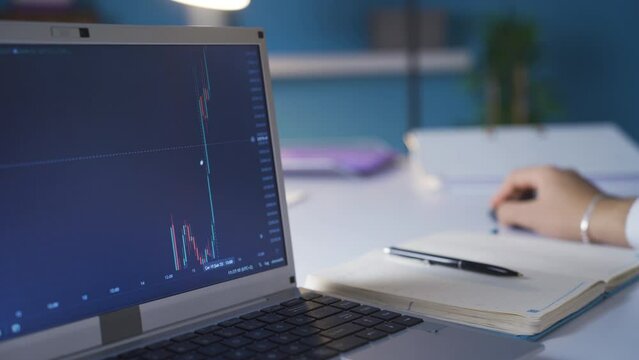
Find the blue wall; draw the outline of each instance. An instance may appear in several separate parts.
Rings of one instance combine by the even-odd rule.
[[[454,27],[451,31],[452,45],[478,49],[485,21],[492,16],[515,12],[536,21],[540,29],[541,55],[537,73],[550,85],[563,110],[550,121],[579,122],[614,121],[639,141],[639,69],[639,44],[631,34],[639,34],[639,23],[635,19],[639,12],[639,3],[620,0],[567,2],[537,1],[533,0],[505,1],[430,0],[422,2],[422,6],[447,9]],[[275,91],[279,122],[284,137],[349,134],[357,132],[383,136],[397,146],[405,127],[405,85],[400,77],[393,79],[353,79],[306,81],[275,81]],[[370,10],[384,6],[401,6],[403,1],[270,0],[253,2],[249,8],[238,14],[237,20],[240,25],[261,26],[266,29],[269,47],[272,52],[361,50],[367,47],[367,15]],[[466,75],[423,77],[423,110],[422,125],[427,126],[477,124],[477,100],[465,86]]]
[[[185,8],[183,5],[167,0],[75,0],[75,4],[81,7],[89,7],[95,10],[99,15],[101,21],[107,23],[148,25],[182,25],[186,24]],[[0,0],[0,10],[7,8],[11,5],[12,0]]]
[[[514,12],[534,19],[540,28],[541,56],[538,68],[539,75],[548,82],[563,108],[562,112],[552,117],[552,121],[577,122],[613,121],[619,124],[639,141],[639,69],[639,42],[633,38],[639,31],[639,2],[620,0],[585,0],[578,2],[526,0],[422,0],[423,7],[448,9],[453,26],[451,30],[452,45],[478,50],[484,23],[490,16]],[[304,80],[276,80],[274,86],[277,113],[282,137],[293,138],[318,136],[371,135],[383,137],[399,148],[406,123],[406,87],[404,78],[398,77]],[[403,0],[254,0],[248,9],[235,13],[235,24],[266,28],[268,48],[274,53],[358,50],[368,48],[368,13],[375,8],[403,6]],[[465,85],[466,74],[426,76],[422,79],[423,126],[436,126],[477,124],[477,100]],[[101,15],[105,22],[139,24],[184,24],[186,20],[184,7],[168,0],[80,0],[83,4],[93,6]],[[0,7],[8,0],[0,0]]]
[[[91,6],[99,15],[102,21],[110,23],[150,25],[184,25],[186,21],[185,10],[184,6],[178,3],[166,0],[76,0],[76,2],[86,6]]]

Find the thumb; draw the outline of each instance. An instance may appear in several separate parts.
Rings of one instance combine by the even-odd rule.
[[[508,201],[499,206],[496,213],[499,223],[506,226],[517,226],[529,229],[532,229],[534,216],[534,202]]]

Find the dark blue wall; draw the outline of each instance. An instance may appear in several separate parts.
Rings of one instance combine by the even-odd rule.
[[[639,69],[639,43],[634,37],[639,31],[639,2],[620,0],[589,0],[565,2],[530,0],[485,0],[479,1],[457,0],[422,0],[423,7],[448,9],[453,27],[451,31],[452,45],[467,47],[475,51],[480,48],[483,25],[490,16],[515,12],[536,21],[540,29],[541,55],[537,72],[550,86],[564,109],[550,121],[577,122],[611,121],[618,123],[639,141]],[[342,135],[373,135],[383,137],[400,148],[406,121],[406,87],[404,78],[398,76],[378,78],[303,80],[277,80],[274,84],[276,106],[281,133],[285,137],[337,136]],[[403,6],[404,0],[254,0],[249,8],[233,15],[237,25],[262,27],[266,29],[268,45],[272,53],[363,50],[368,47],[368,13],[375,8]],[[466,86],[466,74],[425,76],[422,82],[423,126],[436,126],[474,124],[478,122],[478,101]],[[185,24],[186,18],[184,7],[167,0],[81,0],[99,10],[104,22],[142,24]],[[8,1],[0,0],[0,6]]]

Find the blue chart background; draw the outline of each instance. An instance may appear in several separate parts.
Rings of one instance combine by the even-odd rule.
[[[211,218],[202,147],[8,168],[7,164],[158,149],[176,146],[202,144],[197,97],[196,74],[203,47],[117,46],[18,47],[19,55],[11,54],[12,47],[0,52],[0,100],[2,104],[2,121],[0,125],[0,280],[0,329],[7,339],[12,324],[20,323],[22,333],[138,303],[246,275],[257,270],[230,276],[227,268],[205,272],[198,266],[195,273],[175,271],[169,229],[173,217],[177,228],[186,221],[191,225],[201,250],[209,242]],[[269,233],[257,147],[250,139],[257,133],[252,110],[246,51],[257,51],[257,46],[210,46],[206,48],[212,89],[208,139],[213,176],[212,180],[219,258],[235,257],[238,267],[284,256],[283,242],[271,244],[267,238],[261,239],[259,233]],[[47,309],[47,304],[59,303],[57,309]],[[110,294],[109,289],[119,288],[119,294]]]

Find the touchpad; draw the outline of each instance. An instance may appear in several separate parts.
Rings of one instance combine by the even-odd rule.
[[[372,344],[352,354],[347,354],[344,358],[353,360],[368,359],[400,359],[404,360],[421,359],[466,359],[470,358],[505,359],[515,359],[540,349],[544,347],[539,344],[507,337],[491,335],[486,333],[449,326],[442,327],[435,331],[426,323],[421,326],[416,326],[396,335]]]

